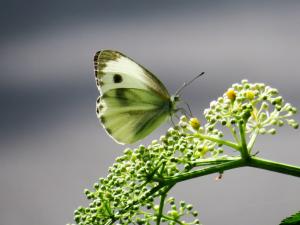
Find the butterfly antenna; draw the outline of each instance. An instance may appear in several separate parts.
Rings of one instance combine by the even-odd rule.
[[[175,92],[175,96],[179,95],[182,90],[189,85],[195,80],[199,78],[200,76],[204,75],[205,72],[203,72],[201,73],[195,77],[191,80],[187,82],[184,82],[182,86]]]

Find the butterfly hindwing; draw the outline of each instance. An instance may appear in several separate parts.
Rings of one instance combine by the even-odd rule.
[[[97,114],[107,132],[119,143],[133,143],[147,136],[169,117],[169,101],[161,101],[161,97],[146,90],[130,88],[130,89],[123,88],[121,89],[113,89],[102,95],[97,105]]]

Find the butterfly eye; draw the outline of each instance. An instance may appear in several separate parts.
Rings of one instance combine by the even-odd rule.
[[[121,83],[123,80],[122,76],[119,74],[115,74],[113,77],[113,82],[116,83]]]

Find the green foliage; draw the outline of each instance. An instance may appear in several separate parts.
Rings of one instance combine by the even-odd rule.
[[[300,168],[268,161],[264,161],[252,156],[251,151],[258,134],[276,134],[275,127],[279,127],[286,123],[298,129],[297,121],[289,118],[296,113],[296,108],[282,99],[277,90],[263,84],[252,84],[244,79],[241,84],[235,84],[221,97],[211,103],[210,108],[205,110],[204,113],[207,123],[201,126],[197,118],[189,119],[182,115],[179,123],[158,140],[154,140],[149,146],[142,145],[135,149],[125,149],[122,156],[118,157],[113,165],[109,168],[107,177],[98,179],[91,190],[86,189],[84,192],[90,203],[87,207],[79,207],[74,214],[74,219],[77,225],[120,224],[158,224],[163,223],[171,225],[179,224],[184,225],[201,224],[197,218],[199,213],[193,209],[193,206],[182,201],[178,202],[173,197],[167,198],[168,191],[178,182],[213,173],[222,173],[226,170],[244,166],[254,166],[300,177]],[[223,134],[227,129],[232,135],[232,140],[225,139]],[[232,148],[235,153],[226,154],[224,146]],[[222,131],[218,129],[220,123]],[[246,134],[249,138],[248,143]]]
[[[299,212],[284,219],[280,224],[281,225],[299,225],[300,223],[300,210]]]

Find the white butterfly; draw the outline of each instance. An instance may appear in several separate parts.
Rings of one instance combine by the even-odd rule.
[[[94,62],[96,81],[97,86],[101,94],[97,100],[96,108],[97,116],[107,132],[117,143],[124,144],[132,144],[142,139],[148,135],[169,118],[177,111],[176,104],[179,100],[179,93],[186,84],[184,84],[174,96],[170,96],[167,90],[158,78],[146,69],[121,53],[116,51],[108,50],[97,51],[94,58]],[[203,73],[194,78],[193,80],[203,74]]]

